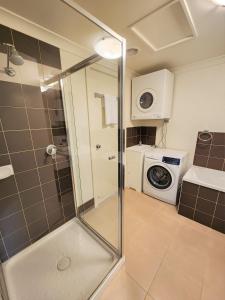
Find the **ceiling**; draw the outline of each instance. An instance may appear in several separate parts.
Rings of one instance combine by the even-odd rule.
[[[138,55],[127,58],[128,66],[137,71],[143,73],[165,67],[171,68],[195,62],[201,60],[225,54],[225,8],[217,6],[210,0],[186,0],[188,6],[198,33],[198,38],[187,41],[157,52],[155,52],[132,32],[129,26],[136,21],[145,16],[159,7],[171,1],[165,0],[115,0],[111,1],[107,0],[76,0],[77,3],[101,20],[121,35],[127,39],[128,48],[135,47],[140,50]]]
[[[195,62],[201,60],[225,54],[225,8],[221,7],[215,5],[212,0],[186,0],[194,22],[198,34],[197,38],[189,40],[156,52],[133,32],[130,26],[137,21],[171,1],[172,0],[79,0],[75,0],[81,6],[106,24],[119,34],[127,39],[127,44],[128,48],[134,47],[140,50],[138,54],[127,58],[127,63],[129,67],[140,73],[144,73],[165,67],[171,68]],[[0,5],[26,18],[68,38],[84,46],[92,49],[97,40],[106,34],[104,32],[73,11],[59,0],[0,0]],[[162,28],[162,26],[156,22],[155,26]]]

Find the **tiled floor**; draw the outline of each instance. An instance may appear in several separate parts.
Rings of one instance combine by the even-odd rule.
[[[132,190],[126,190],[125,197],[125,251],[126,261],[125,265],[119,272],[110,284],[102,296],[101,300],[209,300],[221,300],[225,299],[225,235],[178,215],[174,207]]]

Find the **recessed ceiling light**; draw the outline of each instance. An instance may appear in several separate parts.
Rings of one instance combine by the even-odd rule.
[[[104,38],[97,42],[94,48],[97,53],[104,58],[109,59],[116,59],[122,56],[122,50],[120,41],[112,37],[106,37],[108,38]]]
[[[216,3],[217,5],[224,6],[225,6],[225,0],[213,0],[215,4]]]

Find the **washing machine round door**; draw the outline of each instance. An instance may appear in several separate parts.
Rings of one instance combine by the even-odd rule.
[[[138,95],[137,100],[137,105],[138,109],[142,111],[143,112],[147,112],[152,109],[153,106],[156,100],[156,95],[154,91],[150,89],[145,89]]]
[[[154,188],[162,190],[166,190],[171,188],[173,184],[174,180],[173,179],[173,175],[171,171],[165,166],[160,164],[154,164],[148,169],[147,173],[147,177],[148,181]]]

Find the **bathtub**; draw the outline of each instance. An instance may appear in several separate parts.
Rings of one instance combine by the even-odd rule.
[[[225,172],[223,171],[216,170],[197,166],[192,166],[183,177],[183,180],[194,184],[199,185],[213,189],[218,191],[225,192]]]
[[[183,216],[197,222],[221,232],[225,234],[225,172],[197,166],[192,166],[184,176],[183,178],[179,200],[178,213]]]

